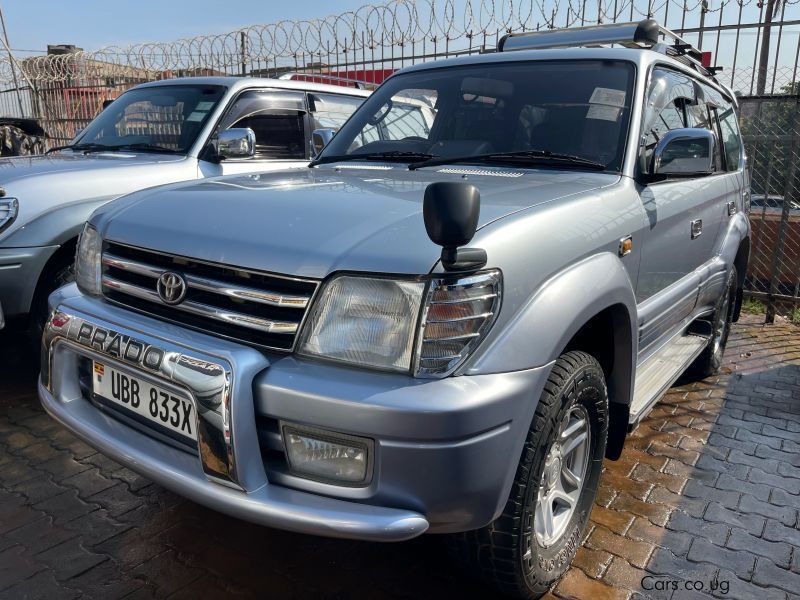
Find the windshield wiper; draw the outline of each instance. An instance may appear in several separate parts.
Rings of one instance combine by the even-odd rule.
[[[110,147],[104,144],[92,143],[86,143],[82,144],[76,144],[56,146],[48,149],[45,153],[46,154],[67,149],[79,152],[82,151],[92,151],[105,149]]]
[[[454,157],[443,157],[419,162],[409,165],[409,170],[414,170],[430,166],[436,166],[448,164],[476,162],[522,162],[534,164],[570,165],[598,170],[606,170],[606,165],[592,160],[573,155],[556,153],[545,150],[526,150],[522,151],[480,154]]]
[[[378,160],[411,162],[418,161],[428,161],[437,159],[437,155],[427,153],[407,151],[389,151],[385,152],[379,152],[333,156],[322,156],[310,162],[308,167],[313,167],[317,165],[335,162],[366,160]]]
[[[154,144],[146,143],[136,143],[111,145],[96,143],[85,143],[83,144],[78,144],[59,146],[48,149],[45,154],[61,150],[68,149],[86,154],[93,152],[101,152],[108,151],[110,152],[122,150],[131,150],[170,153],[176,153],[179,151]]]
[[[105,151],[131,150],[167,153],[177,153],[178,151],[173,149],[154,144],[141,142],[143,143],[134,143],[114,145],[98,145],[98,147],[86,150],[86,152]]]

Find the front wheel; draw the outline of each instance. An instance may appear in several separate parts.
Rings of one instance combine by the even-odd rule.
[[[525,443],[509,499],[501,516],[484,528],[452,537],[457,560],[470,571],[480,573],[483,578],[503,592],[523,598],[538,598],[547,592],[565,573],[582,541],[596,494],[605,452],[608,420],[608,401],[604,375],[599,363],[587,353],[574,351],[561,355],[554,365],[536,409]]]

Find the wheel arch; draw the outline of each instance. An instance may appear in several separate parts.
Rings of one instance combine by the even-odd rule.
[[[609,457],[618,457],[627,432],[628,409],[632,399],[638,343],[636,302],[633,287],[623,262],[617,255],[606,252],[586,258],[559,273],[540,286],[537,292],[503,327],[467,372],[474,374],[520,370],[550,365],[562,354],[570,350],[583,350],[595,356],[606,372],[610,404]]]
[[[45,263],[37,278],[29,309],[29,313],[33,312],[38,303],[42,301],[42,296],[48,289],[48,278],[52,277],[64,264],[68,264],[74,260],[77,247],[78,236],[74,234],[74,237],[66,238],[61,244],[51,255]]]

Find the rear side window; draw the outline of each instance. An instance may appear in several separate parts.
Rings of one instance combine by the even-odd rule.
[[[220,123],[218,130],[233,128],[249,128],[254,131],[256,138],[256,159],[306,159],[305,100],[303,92],[275,90],[250,90],[240,94]]]
[[[738,170],[742,152],[737,119],[734,109],[732,105],[728,105],[719,110],[719,116],[722,139],[726,160],[726,168],[729,172]]]

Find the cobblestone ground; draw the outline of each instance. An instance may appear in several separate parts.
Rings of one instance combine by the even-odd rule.
[[[185,501],[94,452],[44,414],[35,395],[35,373],[24,364],[18,338],[0,335],[0,597],[5,598],[205,598],[231,597],[294,598],[489,598],[491,591],[461,576],[445,560],[442,540],[432,535],[405,544],[385,545],[323,539],[252,526]],[[631,438],[620,461],[607,462],[588,537],[571,570],[554,591],[555,597],[596,599],[642,597],[688,599],[713,597],[783,599],[800,593],[800,329],[789,324],[763,327],[751,316],[735,327],[721,375],[704,381],[673,388]]]

